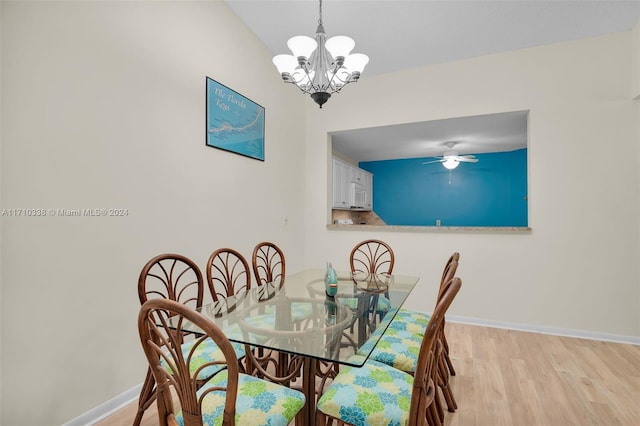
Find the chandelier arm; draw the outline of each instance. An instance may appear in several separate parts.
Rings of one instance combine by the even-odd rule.
[[[331,93],[335,93],[339,92],[342,87],[347,84],[346,82],[341,79],[337,76],[337,72],[333,73],[331,78],[329,81],[329,85],[328,89],[331,89]],[[336,81],[340,83],[340,84],[336,83]]]
[[[313,93],[302,87],[296,83],[294,79],[290,79],[292,80],[284,80],[284,83],[291,84],[292,84],[300,90],[301,90],[302,93],[308,94]]]
[[[355,80],[351,79],[352,75],[352,74],[347,72],[347,78],[343,79],[339,77],[338,71],[344,67],[339,64],[334,63],[335,67],[331,70],[332,76],[330,83],[331,83],[335,80],[339,81],[341,84],[340,88],[339,88],[334,92],[338,92],[341,88]],[[332,86],[337,87],[335,84]]]

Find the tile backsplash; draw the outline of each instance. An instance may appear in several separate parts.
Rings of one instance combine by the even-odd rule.
[[[363,224],[370,225],[386,225],[386,223],[377,215],[372,211],[360,211],[338,210],[332,210],[332,224],[344,224],[343,221],[350,219],[353,223],[353,225],[359,225]]]

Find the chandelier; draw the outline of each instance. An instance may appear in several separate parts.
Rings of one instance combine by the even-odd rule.
[[[321,107],[330,98],[332,93],[338,92],[347,84],[358,81],[363,70],[369,60],[368,56],[360,53],[350,54],[355,45],[354,39],[344,36],[334,36],[327,40],[322,21],[322,0],[320,0],[318,25],[316,30],[315,39],[307,36],[296,36],[289,39],[287,45],[293,55],[281,54],[274,57],[273,62],[279,71],[284,82],[295,84],[303,93],[310,94],[312,99]]]

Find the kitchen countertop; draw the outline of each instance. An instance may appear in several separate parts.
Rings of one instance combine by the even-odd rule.
[[[371,225],[355,224],[351,225],[346,225],[328,224],[327,229],[331,230],[354,231],[364,230],[373,231],[417,232],[438,232],[442,231],[483,232],[531,232],[533,228],[529,227],[461,227],[451,226],[453,227],[443,226],[439,227],[433,226],[404,226],[382,225]]]

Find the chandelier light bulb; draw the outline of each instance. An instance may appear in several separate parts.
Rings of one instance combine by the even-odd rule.
[[[338,60],[338,58],[342,58],[343,62],[355,46],[355,42],[352,38],[345,36],[335,36],[330,38],[326,41],[325,46],[329,53],[333,56],[334,60]]]
[[[277,68],[280,74],[293,74],[295,69],[298,65],[296,57],[286,54],[281,54],[276,56],[271,60]]]
[[[308,59],[316,48],[317,48],[318,44],[313,38],[306,36],[296,36],[288,39],[287,45],[295,57],[298,58],[302,57]]]
[[[356,72],[360,74],[368,63],[369,62],[369,58],[366,54],[356,53],[348,56],[345,60],[345,66],[351,73]]]

